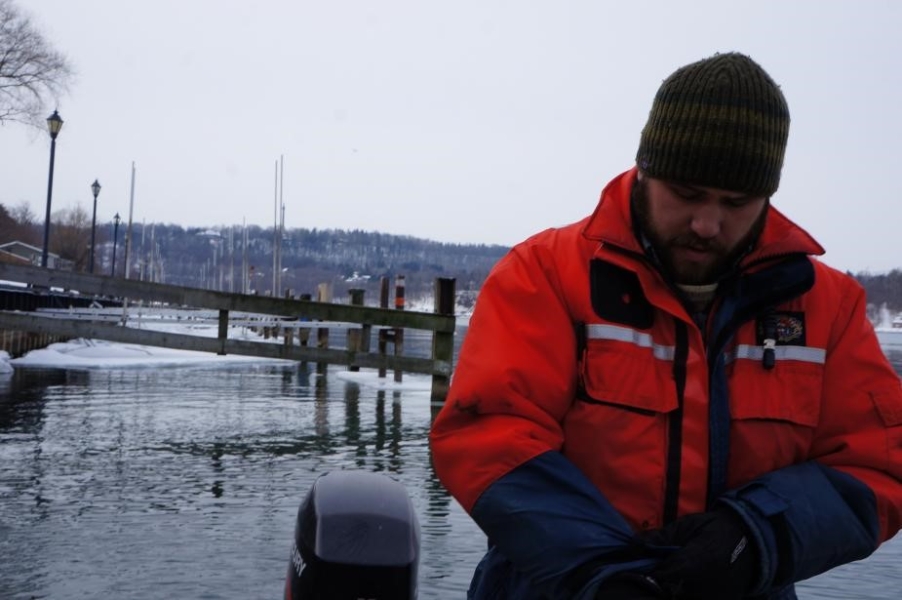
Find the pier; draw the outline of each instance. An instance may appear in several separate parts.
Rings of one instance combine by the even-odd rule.
[[[29,266],[0,263],[0,280],[21,283],[36,291],[65,290],[81,299],[90,299],[95,309],[58,307],[52,310],[0,311],[0,331],[23,332],[52,339],[83,338],[224,354],[246,355],[316,363],[323,372],[326,365],[346,365],[349,369],[376,368],[382,374],[393,370],[397,381],[402,372],[432,375],[432,400],[444,401],[452,371],[455,318],[453,313],[455,280],[447,278],[435,279],[435,309],[433,313],[404,310],[403,284],[395,308],[388,308],[386,286],[382,290],[379,307],[365,306],[362,290],[353,290],[348,304],[308,299],[278,298],[222,292]],[[214,338],[128,327],[115,313],[126,313],[128,305],[198,311],[198,317],[216,319],[219,335]],[[427,358],[403,355],[403,329],[427,330],[432,334],[431,356]],[[229,326],[267,327],[270,333],[290,331],[281,344],[266,340],[258,342],[228,339]],[[119,298],[125,306],[119,309],[102,308],[102,303]],[[371,351],[371,339],[375,333],[378,340],[376,352]],[[329,336],[329,331],[342,330],[346,335]],[[335,340],[344,345],[332,345]]]

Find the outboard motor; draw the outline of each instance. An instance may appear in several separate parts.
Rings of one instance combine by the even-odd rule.
[[[385,475],[359,471],[335,471],[319,476],[299,507],[285,590],[285,600],[414,600],[417,596],[417,576],[419,557],[419,525],[411,502],[403,485]]]

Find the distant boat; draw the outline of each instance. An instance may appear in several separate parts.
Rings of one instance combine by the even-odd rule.
[[[360,282],[367,282],[371,279],[371,275],[360,275],[358,271],[353,271],[352,275],[348,277],[343,281],[351,283]]]

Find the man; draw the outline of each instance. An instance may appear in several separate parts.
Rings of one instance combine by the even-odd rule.
[[[790,116],[783,94],[766,72],[747,56],[728,52],[682,67],[662,82],[641,135],[636,167],[616,177],[605,188],[594,214],[578,223],[538,234],[515,247],[493,270],[480,294],[445,405],[433,424],[431,443],[437,475],[488,536],[490,549],[476,571],[468,597],[476,599],[739,598],[796,599],[793,583],[867,556],[899,530],[902,519],[902,389],[865,316],[865,294],[857,282],[813,258],[823,248],[769,203],[779,184]]]

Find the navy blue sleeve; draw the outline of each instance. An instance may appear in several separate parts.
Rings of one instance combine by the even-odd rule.
[[[720,500],[735,508],[749,525],[761,551],[762,573],[755,594],[812,577],[840,565],[867,557],[879,546],[879,524],[875,497],[870,488],[852,476],[815,462],[807,462],[771,472],[736,490],[727,493]]]
[[[612,574],[623,571],[647,571],[656,563],[654,559],[641,557],[630,526],[593,484],[566,457],[551,450],[519,466],[487,488],[474,505],[471,515],[492,543],[517,570],[528,578],[537,591],[552,599],[592,598],[599,583]],[[593,566],[586,575],[574,577],[574,570],[583,565]]]

